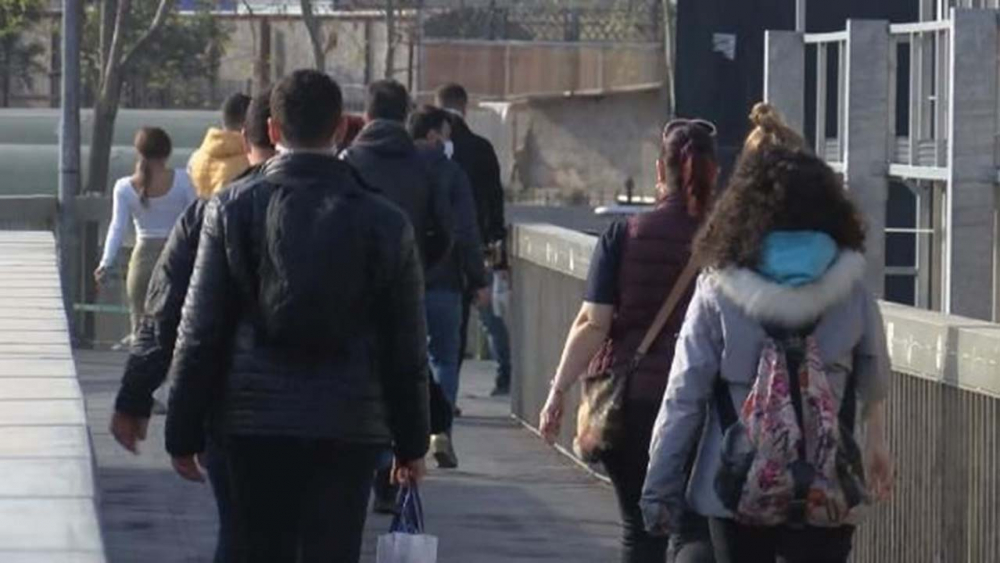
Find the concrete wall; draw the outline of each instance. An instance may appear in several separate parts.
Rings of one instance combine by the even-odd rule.
[[[97,490],[93,470],[94,462],[82,393],[77,380],[62,297],[55,244],[51,232],[0,232],[0,476],[0,561],[71,561],[83,563],[104,563],[105,556],[97,509]]]
[[[623,193],[626,182],[630,177],[635,184],[637,194],[653,195],[655,183],[655,160],[659,155],[659,133],[667,116],[658,91],[632,93],[620,93],[597,96],[537,99],[514,106],[511,121],[514,157],[510,171],[512,193],[517,199],[599,204],[612,201],[617,194]]]

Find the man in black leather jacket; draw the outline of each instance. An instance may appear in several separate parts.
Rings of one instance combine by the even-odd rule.
[[[397,479],[405,484],[422,479],[428,442],[426,331],[423,306],[423,279],[412,225],[401,211],[361,185],[353,169],[333,156],[333,137],[343,108],[340,87],[325,74],[302,69],[281,80],[271,95],[271,135],[281,154],[267,162],[260,175],[229,187],[207,205],[192,281],[185,303],[170,374],[176,379],[166,424],[166,445],[178,474],[193,481],[203,478],[195,457],[205,450],[205,420],[223,436],[241,542],[249,562],[304,561],[358,561],[372,475],[381,450],[393,446]]]
[[[381,80],[369,84],[365,112],[366,126],[341,156],[359,172],[365,182],[402,209],[413,224],[425,268],[431,268],[447,256],[452,244],[453,218],[444,188],[438,185],[419,155],[415,146],[404,125],[410,108],[410,98],[405,87],[393,80]]]
[[[147,295],[145,312],[134,337],[115,405],[110,428],[112,434],[121,445],[133,453],[138,453],[138,443],[145,440],[154,401],[154,392],[164,383],[173,354],[182,306],[188,289],[197,250],[206,201],[201,198],[188,207],[175,226],[153,272]],[[219,526],[214,563],[232,563],[241,560],[237,555],[225,456],[216,440],[209,440],[203,458],[213,489],[219,514]],[[248,110],[243,132],[250,167],[236,181],[258,174],[264,162],[276,153],[268,134],[268,121],[270,117],[270,91],[254,97]]]

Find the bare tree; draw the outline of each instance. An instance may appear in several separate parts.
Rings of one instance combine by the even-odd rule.
[[[131,12],[132,0],[100,0],[100,82],[94,108],[93,132],[89,160],[89,172],[86,187],[89,192],[103,192],[108,183],[109,163],[115,125],[125,76],[137,53],[149,47],[165,24],[174,6],[174,0],[159,0],[155,14],[148,26],[130,48],[126,49],[125,43],[129,16]]]
[[[303,21],[307,29],[312,47],[316,69],[322,72],[326,72],[326,49],[323,29],[322,24],[313,11],[313,5],[312,0],[300,0]]]
[[[386,47],[385,62],[385,78],[394,80],[396,71],[395,66],[396,49],[398,38],[396,17],[395,0],[385,0]]]

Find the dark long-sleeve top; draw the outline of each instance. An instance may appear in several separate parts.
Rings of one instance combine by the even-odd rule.
[[[483,257],[481,239],[472,190],[467,176],[460,166],[448,159],[442,150],[434,148],[426,148],[419,151],[436,179],[435,183],[442,192],[440,197],[449,202],[453,224],[453,245],[449,256],[426,272],[426,285],[428,289],[441,289],[461,292],[483,288],[489,283]]]
[[[115,404],[115,411],[134,416],[148,418],[152,412],[153,394],[165,381],[173,354],[182,307],[188,289],[198,247],[206,201],[198,199],[191,203],[174,226],[152,274],[148,288],[145,312],[133,336],[132,344]],[[257,165],[245,171],[236,181],[258,174],[263,166]]]

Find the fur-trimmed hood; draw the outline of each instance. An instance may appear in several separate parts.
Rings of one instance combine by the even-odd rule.
[[[865,274],[866,260],[863,254],[855,251],[842,251],[834,263],[816,282],[796,287],[780,285],[749,269],[731,268],[710,272],[710,277],[719,290],[750,317],[764,324],[774,324],[784,328],[797,328],[815,321],[830,307],[848,297],[858,282],[862,280]]]

